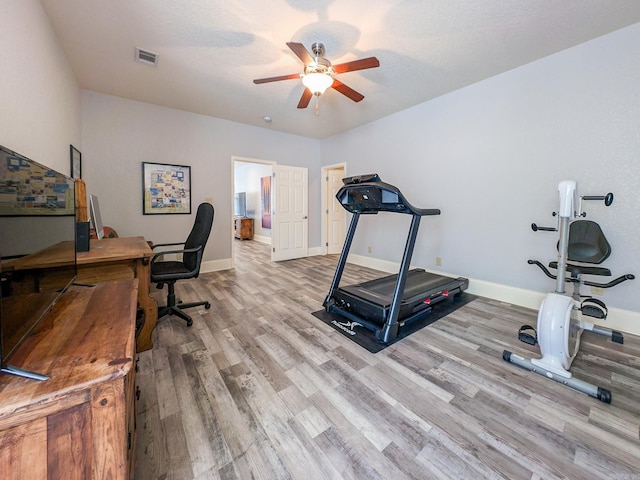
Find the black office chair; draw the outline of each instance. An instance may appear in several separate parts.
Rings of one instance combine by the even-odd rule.
[[[158,319],[168,315],[175,315],[186,321],[188,326],[192,325],[192,318],[182,310],[198,306],[204,306],[207,310],[212,305],[207,301],[187,303],[176,303],[175,288],[175,281],[198,277],[204,250],[207,241],[212,227],[214,215],[214,207],[208,203],[203,203],[198,206],[195,222],[186,242],[153,245],[153,249],[179,245],[184,245],[183,249],[166,250],[160,251],[151,258],[151,281],[157,284],[158,288],[162,288],[166,282],[168,286],[167,306],[159,307],[158,314]],[[182,254],[182,261],[161,261],[162,256],[169,254]]]

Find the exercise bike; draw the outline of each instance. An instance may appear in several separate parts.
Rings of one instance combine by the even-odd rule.
[[[609,269],[579,264],[600,264],[611,254],[611,248],[599,225],[595,222],[581,219],[587,215],[582,210],[582,200],[603,200],[607,207],[613,203],[613,193],[602,196],[578,196],[576,181],[563,181],[558,185],[559,201],[559,211],[552,214],[556,217],[556,227],[539,227],[535,223],[531,226],[534,231],[559,231],[558,260],[549,264],[549,268],[557,270],[555,275],[538,260],[528,260],[529,264],[537,265],[548,277],[556,280],[556,290],[545,297],[538,312],[537,330],[526,324],[520,328],[518,335],[520,340],[531,345],[539,344],[542,357],[538,359],[526,359],[506,350],[503,353],[503,359],[584,393],[607,403],[611,403],[611,391],[575,378],[569,370],[574,359],[578,352],[582,333],[586,330],[609,337],[613,342],[624,343],[623,335],[619,332],[595,325],[591,319],[605,320],[608,313],[607,307],[601,300],[580,294],[581,285],[603,288],[609,288],[636,277],[631,274],[626,274],[606,283],[583,280],[581,275],[612,276]],[[572,296],[565,296],[565,283],[574,283]]]

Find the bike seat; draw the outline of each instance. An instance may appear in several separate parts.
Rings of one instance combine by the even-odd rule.
[[[572,277],[576,277],[582,274],[594,275],[603,276],[611,276],[611,272],[609,269],[602,267],[596,267],[584,266],[568,263],[567,263],[566,267],[566,271],[570,273]],[[549,268],[557,269],[558,261],[554,261],[549,263]]]

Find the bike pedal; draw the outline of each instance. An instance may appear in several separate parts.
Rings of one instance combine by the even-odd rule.
[[[608,310],[605,304],[601,300],[593,298],[587,298],[581,303],[581,307],[580,309],[583,315],[599,319],[606,319],[608,314]]]
[[[519,328],[518,335],[519,340],[530,345],[536,346],[537,342],[537,332],[532,326],[528,325],[524,325]],[[530,329],[533,333],[527,333]]]
[[[590,306],[584,306],[582,309],[582,314],[593,318],[602,319],[606,318],[606,313],[601,309],[596,307]]]

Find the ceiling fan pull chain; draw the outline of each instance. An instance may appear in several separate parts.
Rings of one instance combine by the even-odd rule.
[[[318,95],[317,94],[316,99],[315,112],[316,116],[319,116],[319,100],[320,96]]]

